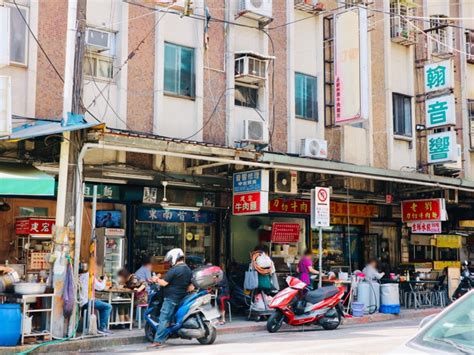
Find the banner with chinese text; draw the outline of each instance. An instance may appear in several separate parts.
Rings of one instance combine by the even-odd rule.
[[[402,221],[405,222],[428,221],[446,221],[445,203],[445,199],[424,199],[422,200],[418,200],[402,201]]]

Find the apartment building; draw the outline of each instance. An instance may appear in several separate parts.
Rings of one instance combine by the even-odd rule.
[[[89,132],[89,145],[84,156],[85,180],[127,186],[127,191],[104,201],[103,209],[121,209],[127,216],[127,228],[138,238],[130,240],[129,249],[146,252],[146,245],[132,244],[157,232],[137,222],[157,222],[136,219],[151,211],[144,201],[144,187],[154,188],[155,204],[165,197],[181,206],[204,206],[197,192],[213,192],[214,222],[192,228],[203,228],[213,241],[202,246],[208,259],[219,261],[223,255],[239,258],[256,238],[254,230],[238,230],[248,224],[225,214],[233,204],[228,176],[243,169],[268,168],[275,172],[273,182],[279,184],[278,171],[295,173],[284,177],[288,191],[274,187],[270,193],[269,204],[281,198],[305,199],[316,184],[332,186],[334,199],[342,204],[334,222],[342,236],[356,235],[364,250],[380,250],[380,240],[388,240],[391,264],[427,259],[428,244],[420,256],[401,217],[400,201],[423,198],[446,198],[452,219],[442,222],[445,234],[464,229],[458,220],[474,220],[471,210],[474,187],[473,134],[474,106],[474,45],[474,4],[467,0],[376,0],[372,1],[302,0],[202,0],[169,2],[156,0],[86,0],[83,100],[86,118],[106,123],[107,133]],[[55,72],[64,73],[67,1],[3,0],[4,6],[10,8],[10,59],[0,67],[0,76],[12,77],[12,114],[22,117],[61,118],[63,84]],[[9,142],[0,144],[3,157],[25,160],[25,147]],[[446,85],[437,87],[427,83],[428,66],[444,68]],[[314,245],[308,214],[299,215],[306,246]],[[54,172],[59,152],[55,151],[37,167]],[[439,119],[440,115],[451,119],[427,125],[427,116]],[[366,213],[352,214],[351,204],[364,206]],[[450,151],[429,151],[448,142]],[[374,244],[367,235],[378,235],[381,239]],[[185,237],[188,231],[184,225],[178,234]],[[134,264],[141,254],[128,255]],[[279,210],[275,219],[289,211]],[[175,230],[166,224],[167,234]]]

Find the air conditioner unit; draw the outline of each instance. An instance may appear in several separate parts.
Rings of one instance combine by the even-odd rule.
[[[264,144],[268,143],[269,139],[268,125],[265,122],[261,121],[248,120],[244,120],[244,124],[243,141],[253,143]]]
[[[300,145],[300,157],[309,157],[314,158],[327,159],[327,142],[326,140],[311,138],[302,138]]]
[[[281,170],[275,170],[273,175],[274,187],[274,192],[279,193],[296,194],[298,189],[297,182],[297,171]]]
[[[272,18],[272,0],[240,0],[239,5],[239,14],[248,16],[249,15],[257,15],[254,17],[261,17]]]
[[[113,34],[110,32],[100,30],[91,28],[87,28],[86,31],[86,45],[91,49],[97,51],[102,52],[110,50],[111,46],[112,36]]]
[[[250,54],[246,54],[237,56],[235,60],[235,79],[238,81],[247,83],[252,84],[258,83],[266,79],[266,71],[267,59],[259,58]]]
[[[474,31],[467,31],[466,34],[466,58],[468,63],[474,64]]]

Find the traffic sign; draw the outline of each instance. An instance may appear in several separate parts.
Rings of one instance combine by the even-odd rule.
[[[326,227],[330,226],[330,189],[325,187],[317,187],[311,191],[311,228]]]

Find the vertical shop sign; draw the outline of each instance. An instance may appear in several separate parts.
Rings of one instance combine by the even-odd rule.
[[[454,94],[451,94],[426,100],[425,110],[426,118],[426,128],[434,128],[443,126],[454,125],[456,124],[455,107],[455,101]]]
[[[268,213],[268,201],[269,179],[269,171],[263,170],[255,170],[236,173],[233,176],[233,206],[232,210],[234,215],[246,215]]]
[[[430,134],[427,136],[428,150],[428,163],[432,164],[436,164],[450,162],[456,162],[458,157],[457,143],[456,138],[456,131],[447,131],[445,132]]]
[[[368,77],[368,33],[367,10],[363,8],[351,8],[350,10],[340,13],[335,16],[335,123],[339,124],[352,123],[368,119],[369,82]]]
[[[424,66],[425,91],[426,93],[452,88],[453,86],[453,63],[451,59],[444,60],[444,61],[428,64]]]

